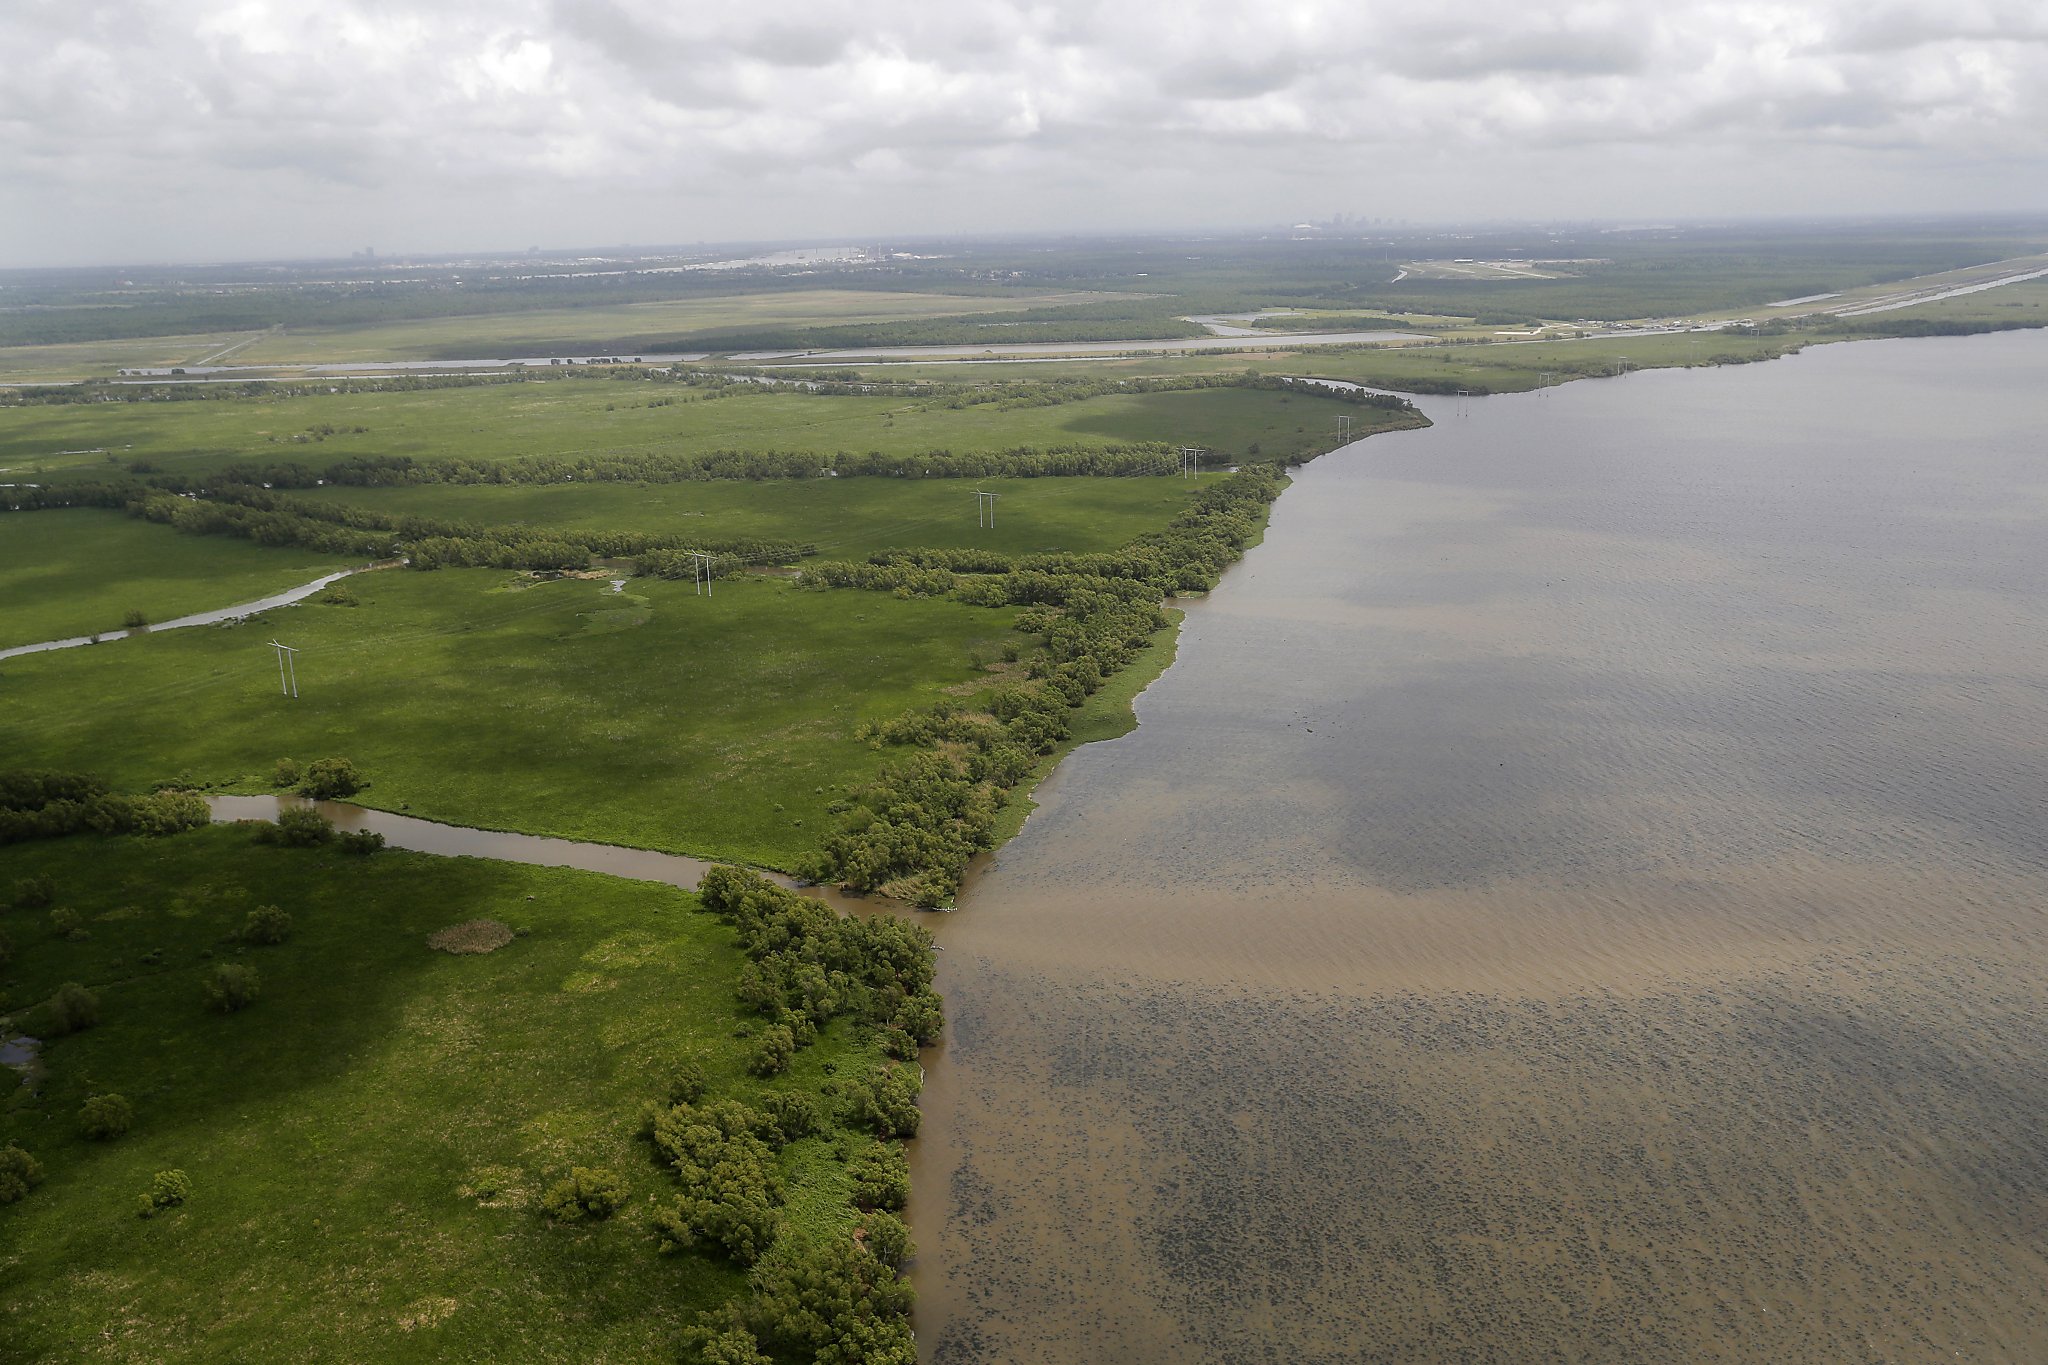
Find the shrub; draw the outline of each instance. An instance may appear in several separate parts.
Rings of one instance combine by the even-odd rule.
[[[822,1118],[818,1104],[811,1094],[801,1091],[774,1091],[763,1095],[758,1102],[758,1108],[771,1120],[784,1144],[815,1134],[821,1128]]]
[[[51,905],[55,898],[56,887],[53,879],[45,874],[17,880],[13,886],[12,905],[18,909],[35,909]]]
[[[915,1365],[917,1355],[908,1320],[913,1291],[890,1270],[850,1239],[836,1238],[818,1243],[798,1243],[780,1248],[749,1275],[750,1296],[740,1310],[743,1324],[760,1343],[794,1359],[840,1362],[844,1365]]]
[[[258,826],[255,837],[258,842],[277,843],[294,847],[313,847],[333,841],[336,830],[332,822],[311,807],[290,806],[280,810],[275,824]]]
[[[13,1143],[0,1148],[0,1204],[14,1203],[25,1197],[43,1178],[43,1171],[40,1163],[26,1151]]]
[[[49,920],[53,934],[61,939],[74,940],[86,937],[82,918],[78,911],[69,907],[59,907],[50,913]]]
[[[271,777],[271,785],[276,788],[287,789],[297,786],[303,777],[303,771],[300,764],[288,757],[279,759],[275,765]]]
[[[90,1096],[82,1106],[79,1114],[80,1130],[84,1137],[97,1141],[105,1141],[120,1137],[129,1131],[133,1120],[133,1106],[124,1096],[113,1093]]]
[[[251,945],[271,946],[283,943],[290,935],[292,927],[292,915],[275,905],[264,905],[250,911],[237,935],[240,940]]]
[[[860,1226],[863,1246],[881,1263],[893,1270],[899,1270],[903,1263],[916,1254],[907,1226],[893,1214],[875,1210],[866,1215]]]
[[[708,1084],[704,1067],[697,1060],[688,1060],[681,1064],[671,1077],[667,1092],[667,1098],[670,1105],[693,1105],[704,1096]]]
[[[676,1171],[684,1193],[672,1207],[656,1214],[653,1223],[662,1251],[674,1251],[710,1242],[740,1264],[752,1264],[778,1235],[783,1192],[773,1153],[761,1135],[777,1135],[769,1116],[730,1100],[702,1106],[679,1105],[656,1117],[651,1131],[655,1147]]]
[[[149,1218],[166,1209],[183,1204],[191,1195],[191,1184],[186,1174],[181,1170],[172,1169],[155,1173],[149,1190],[138,1197],[138,1214],[144,1218]]]
[[[865,1078],[848,1086],[848,1118],[851,1123],[869,1128],[882,1137],[911,1137],[916,1135],[922,1118],[916,1102],[923,1085],[917,1068],[899,1065],[874,1070]]]
[[[341,852],[361,856],[367,856],[383,849],[386,842],[383,834],[372,831],[363,830],[346,832],[339,835],[337,845]]]
[[[47,1036],[55,1037],[80,1032],[96,1025],[100,1019],[100,1004],[97,996],[78,982],[62,984],[44,1004],[45,1020],[42,1027]]]
[[[211,814],[203,798],[193,792],[180,790],[165,790],[131,800],[126,826],[133,833],[160,837],[207,825],[211,820]]]
[[[351,761],[345,758],[336,757],[317,760],[308,765],[300,785],[301,793],[318,800],[343,798],[354,794],[366,785]]]
[[[795,1040],[791,1030],[787,1025],[775,1024],[762,1030],[748,1066],[753,1074],[765,1077],[779,1074],[787,1070],[796,1050]]]
[[[607,1168],[587,1168],[575,1167],[569,1176],[553,1185],[542,1197],[543,1210],[558,1221],[568,1222],[586,1218],[601,1220],[610,1218],[625,1201],[625,1188],[616,1173]]]
[[[851,1163],[848,1168],[854,1189],[853,1202],[862,1209],[900,1211],[906,1206],[909,1192],[909,1177],[906,1157],[898,1145],[877,1142]]]
[[[763,1353],[756,1338],[743,1326],[719,1323],[714,1321],[685,1330],[681,1360],[698,1365],[774,1365],[772,1358]]]
[[[238,1012],[254,1002],[260,993],[260,978],[254,968],[239,964],[218,964],[203,984],[203,997],[207,1008],[222,1014]]]
[[[147,615],[139,609],[130,609],[124,614],[123,623],[124,629],[131,631],[146,629],[150,623]]]
[[[11,964],[13,956],[13,944],[11,939],[4,931],[0,931],[0,970]]]

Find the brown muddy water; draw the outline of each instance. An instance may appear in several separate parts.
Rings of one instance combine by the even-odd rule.
[[[1186,621],[1177,662],[1139,701],[1140,729],[1071,757],[1026,828],[935,928],[951,1031],[928,1065],[924,1134],[914,1145],[919,1341],[931,1362],[2048,1362],[2048,334],[1826,346],[1767,366],[1657,373],[1444,406],[1435,429],[1378,436],[1306,467],[1276,507],[1270,535]]]

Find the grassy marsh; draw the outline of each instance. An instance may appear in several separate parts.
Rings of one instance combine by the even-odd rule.
[[[906,452],[1076,445],[1098,447],[1157,440],[1203,444],[1225,456],[1305,456],[1327,449],[1337,414],[1362,415],[1354,406],[1311,395],[1231,388],[1099,396],[1051,406],[1016,408],[886,396],[830,396],[768,391],[718,398],[656,382],[592,377],[426,390],[242,397],[175,402],[0,408],[0,464],[33,479],[93,479],[106,470],[105,448],[165,472],[208,473],[234,460],[293,461],[315,466],[364,455],[492,461],[528,456],[651,451],[686,454],[730,449]]]
[[[0,746],[16,764],[96,771],[118,786],[138,789],[174,776],[259,791],[277,758],[347,754],[374,782],[358,800],[434,819],[786,867],[817,842],[841,787],[871,777],[882,758],[851,735],[855,727],[993,681],[969,656],[994,659],[1015,637],[1006,612],[888,594],[802,591],[787,581],[748,577],[721,581],[708,599],[686,583],[636,579],[624,594],[587,579],[543,582],[502,570],[451,570],[430,574],[391,570],[349,580],[359,607],[304,603],[231,627],[211,627],[8,661],[0,671]],[[270,638],[298,646],[299,698],[280,696]]]
[[[0,1141],[18,1141],[44,1164],[46,1183],[9,1210],[0,1284],[11,1307],[0,1327],[0,1354],[10,1359],[278,1360],[667,1359],[688,1316],[735,1293],[741,1274],[701,1253],[657,1257],[645,1224],[677,1186],[633,1136],[635,1111],[687,1060],[703,1065],[715,1095],[820,1086],[831,1068],[850,1073],[876,1057],[836,1023],[775,1082],[751,1079],[731,983],[744,962],[731,931],[672,888],[579,872],[389,852],[367,857],[253,845],[245,831],[219,827],[165,840],[74,838],[9,849],[9,873],[50,875],[87,936],[60,940],[18,909],[7,916],[18,954],[6,977],[9,1008],[77,980],[100,996],[99,1026],[44,1045],[40,1087],[17,1090],[0,1113]],[[815,1231],[847,1220],[837,1150],[868,1139],[833,1129],[786,1152],[790,1219]],[[610,1222],[556,1226],[539,1212],[538,1193],[573,1165],[606,1165],[625,1180],[626,1207]],[[201,1008],[200,982],[218,961],[255,965],[263,992],[245,1011],[224,1017]],[[427,948],[428,934],[479,915],[527,932],[489,955],[450,956]],[[85,1096],[111,1090],[134,1103],[134,1128],[114,1142],[84,1141],[74,1118]],[[288,942],[244,949],[228,938],[257,904],[279,904],[293,916]],[[143,1221],[134,1200],[163,1169],[185,1170],[194,1189],[185,1205]]]
[[[341,560],[296,547],[274,548],[222,537],[193,537],[110,510],[72,509],[28,514],[8,514],[0,527],[0,648],[121,628],[127,612],[138,609],[152,622],[251,601],[306,582],[346,566]]]

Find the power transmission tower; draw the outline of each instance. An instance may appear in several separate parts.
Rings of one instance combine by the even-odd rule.
[[[1339,414],[1336,419],[1338,431],[1337,439],[1340,445],[1350,444],[1352,438],[1351,433],[1351,425],[1352,417],[1348,414]]]
[[[711,596],[712,573],[714,556],[706,552],[688,552],[693,560],[693,585],[699,595]]]
[[[1201,456],[1207,452],[1204,448],[1197,446],[1184,446],[1180,448],[1181,464],[1181,473],[1184,478],[1199,478],[1199,463]]]
[[[294,698],[298,696],[295,666],[296,647],[286,646],[273,639],[269,644],[276,650],[280,669],[281,694]]]
[[[976,490],[977,504],[977,524],[993,530],[995,524],[995,503],[999,493]]]

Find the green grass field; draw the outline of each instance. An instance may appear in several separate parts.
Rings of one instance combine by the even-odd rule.
[[[233,363],[254,365],[518,355],[522,344],[586,343],[602,349],[624,344],[641,349],[690,333],[806,324],[833,325],[894,321],[1093,303],[1123,296],[1083,291],[977,296],[917,292],[819,288],[599,306],[398,321],[355,327],[281,329],[233,356]]]
[[[275,396],[191,402],[0,408],[0,466],[23,479],[93,479],[107,470],[105,454],[61,452],[111,450],[164,471],[204,473],[243,458],[322,465],[359,454],[502,461],[523,456],[653,451],[687,453],[726,449],[913,452],[1163,441],[1200,443],[1224,456],[1310,454],[1327,448],[1336,415],[1359,410],[1322,397],[1233,388],[1096,397],[1054,406],[1002,410],[992,404],[955,409],[941,402],[878,396],[825,396],[772,391],[711,400],[669,385],[645,381],[582,378],[422,391]],[[325,427],[338,432],[323,439],[294,440]]]
[[[0,513],[0,648],[121,628],[127,612],[138,609],[154,622],[253,600],[302,584],[347,565],[299,548],[271,548],[224,537],[193,537],[110,510],[77,509],[26,513]]]
[[[17,958],[5,973],[9,1009],[77,980],[100,996],[100,1025],[44,1046],[40,1086],[16,1089],[0,1112],[0,1141],[16,1141],[44,1163],[46,1183],[0,1214],[0,1359],[132,1361],[666,1361],[689,1314],[733,1294],[740,1274],[702,1254],[657,1256],[645,1220],[677,1187],[633,1135],[636,1111],[685,1059],[702,1063],[716,1094],[752,1095],[769,1084],[748,1078],[732,984],[743,962],[730,931],[673,888],[572,871],[387,852],[368,857],[253,845],[244,829],[216,828],[156,841],[83,837],[8,848],[8,878],[48,873],[90,936],[73,942],[49,932],[46,911],[7,914]],[[607,1165],[625,1178],[628,1206],[609,1223],[555,1226],[535,1207],[538,1193],[573,1165]],[[844,1217],[836,1132],[795,1144],[783,1158],[796,1223]],[[774,1086],[816,1089],[831,1065],[847,1073],[873,1058],[837,1023]],[[531,931],[487,956],[449,956],[425,946],[430,932],[479,916]],[[223,960],[255,966],[263,994],[243,1012],[225,1017],[202,1009],[201,978]],[[86,1142],[75,1127],[81,1101],[108,1090],[134,1103],[134,1128],[113,1142]],[[294,919],[286,944],[244,949],[226,938],[258,904],[280,904]],[[187,1204],[145,1222],[135,1200],[162,1169],[183,1169],[194,1187]]]
[[[945,479],[827,478],[795,482],[708,481],[666,484],[458,485],[323,488],[307,495],[390,513],[454,518],[495,525],[522,524],[570,531],[631,530],[693,534],[705,537],[810,540],[827,558],[860,558],[880,549],[979,547],[1017,554],[1056,550],[1108,550],[1169,522],[1200,484],[1172,476],[1120,478]],[[999,494],[995,528],[979,527],[973,490]]]
[[[1279,338],[1256,352],[1093,360],[1053,364],[1025,362],[980,366],[865,367],[863,373],[875,378],[994,382],[1047,377],[1170,377],[1256,370],[1266,374],[1342,379],[1407,392],[1416,384],[1452,383],[1479,392],[1523,391],[1543,385],[1546,371],[1552,383],[1608,374],[1621,360],[1636,368],[1658,368],[1770,359],[1819,338],[1700,332],[1563,341],[1432,346],[1389,346],[1360,349],[1316,347],[1287,351]]]
[[[986,679],[969,657],[1013,641],[1006,614],[943,600],[899,600],[882,593],[804,591],[784,579],[724,579],[707,600],[685,583],[635,579],[628,594],[583,579],[538,583],[507,571],[455,570],[426,574],[392,569],[349,580],[360,607],[305,603],[232,627],[207,627],[8,661],[0,669],[0,747],[14,764],[92,771],[129,790],[177,776],[258,791],[278,757],[350,756],[374,782],[363,802],[448,822],[572,837],[784,867],[815,844],[841,786],[871,777],[883,758],[851,737],[857,723],[895,715]],[[299,699],[281,697],[269,638],[298,646]]]
[[[111,376],[120,368],[171,367],[199,364],[261,336],[257,331],[213,331],[194,334],[130,339],[0,347],[0,382],[66,382],[82,378]],[[233,363],[238,352],[217,363]]]

